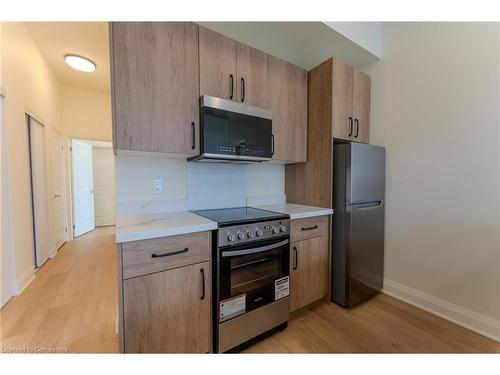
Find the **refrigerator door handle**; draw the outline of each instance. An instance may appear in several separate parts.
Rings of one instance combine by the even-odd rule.
[[[357,209],[367,209],[374,208],[382,206],[384,202],[383,200],[379,200],[379,201],[370,202],[368,203],[364,203],[350,204],[350,206],[354,206]]]

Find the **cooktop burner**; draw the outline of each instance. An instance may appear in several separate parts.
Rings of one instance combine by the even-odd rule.
[[[290,216],[283,214],[274,212],[250,207],[236,207],[238,208],[215,209],[208,210],[192,211],[194,213],[216,222],[217,222],[219,227],[238,224],[258,222],[273,220],[288,219]]]

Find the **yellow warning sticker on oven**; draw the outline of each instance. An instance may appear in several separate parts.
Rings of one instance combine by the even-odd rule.
[[[220,302],[220,306],[219,310],[220,314],[219,318],[219,322],[223,322],[234,317],[245,313],[246,309],[246,293],[238,296],[227,299]]]
[[[275,300],[278,300],[285,297],[289,295],[289,276],[287,276],[282,278],[275,280]]]

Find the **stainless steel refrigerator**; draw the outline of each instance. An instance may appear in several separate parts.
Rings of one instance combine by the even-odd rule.
[[[333,218],[332,259],[332,301],[343,306],[353,306],[372,296],[382,289],[383,283],[384,257],[385,151],[383,147],[357,143],[334,144],[333,177],[333,204],[335,212]]]

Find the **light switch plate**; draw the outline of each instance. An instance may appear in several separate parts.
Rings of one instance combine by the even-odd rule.
[[[156,179],[152,181],[152,189],[154,193],[163,193],[163,180],[159,179]]]

